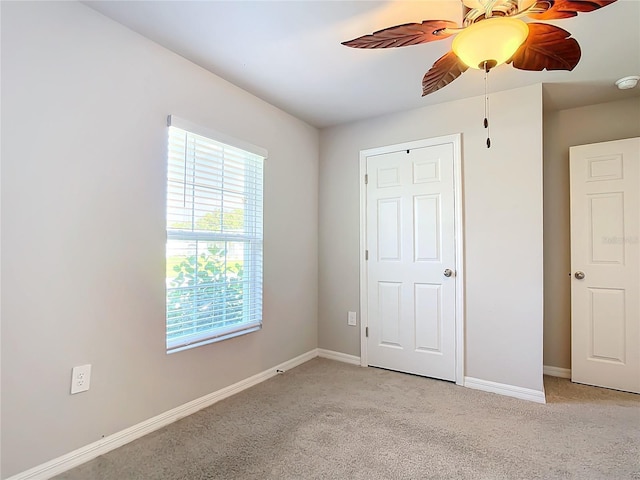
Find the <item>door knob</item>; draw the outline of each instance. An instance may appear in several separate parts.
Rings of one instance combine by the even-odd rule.
[[[583,280],[585,277],[585,273],[581,271],[576,271],[574,275],[576,279],[581,280]]]
[[[450,269],[445,269],[443,273],[445,277],[451,277],[453,275],[453,271]]]

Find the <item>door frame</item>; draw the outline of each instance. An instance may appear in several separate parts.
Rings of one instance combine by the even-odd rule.
[[[367,172],[367,157],[372,156],[450,143],[453,147],[454,207],[454,217],[455,259],[456,264],[455,287],[455,384],[464,385],[464,353],[465,349],[464,326],[465,313],[464,292],[464,248],[462,172],[461,133],[442,136],[368,149],[360,151],[359,171],[360,185],[360,259],[359,263],[360,277],[360,365],[364,367],[368,366],[368,359],[366,330],[368,326],[368,274],[367,261],[365,257],[367,242],[366,204],[367,194],[365,176]]]

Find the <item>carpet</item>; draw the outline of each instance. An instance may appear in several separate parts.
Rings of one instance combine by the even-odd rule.
[[[567,380],[545,376],[546,405],[464,388],[445,382],[373,368],[365,368],[317,358],[60,475],[57,480],[242,479],[521,479],[640,480],[640,395],[575,384]]]

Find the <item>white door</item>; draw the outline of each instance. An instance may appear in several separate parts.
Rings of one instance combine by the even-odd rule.
[[[452,381],[456,380],[455,273],[454,143],[442,143],[429,146],[366,157],[367,181],[366,194],[367,302],[368,327],[367,348],[367,364],[374,366]]]
[[[640,138],[574,147],[570,148],[571,189],[572,338],[572,381],[581,383],[640,393],[640,196]]]

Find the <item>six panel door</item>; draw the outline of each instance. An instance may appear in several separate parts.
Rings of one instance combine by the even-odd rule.
[[[572,381],[587,384],[640,393],[640,196],[640,138],[573,147],[570,151],[571,185],[572,347]]]
[[[369,251],[368,270],[368,321],[367,356],[369,365],[446,380],[455,381],[455,256],[454,159],[453,144],[446,143],[367,157],[367,247]],[[444,273],[448,268],[450,277]]]

